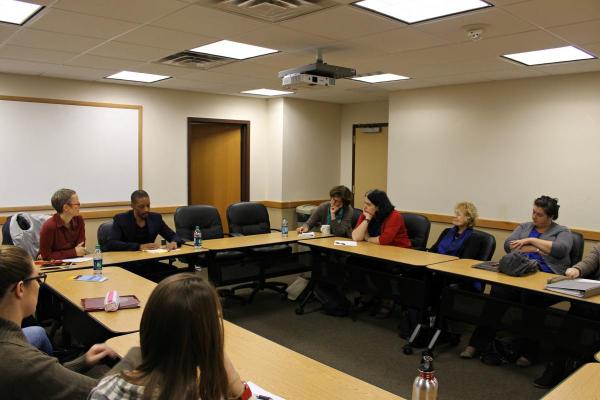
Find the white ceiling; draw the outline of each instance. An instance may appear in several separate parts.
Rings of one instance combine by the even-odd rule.
[[[26,74],[104,82],[104,76],[123,70],[171,75],[175,78],[156,83],[140,85],[237,95],[240,91],[261,88],[280,89],[281,83],[276,72],[314,62],[316,48],[323,49],[324,62],[355,68],[359,74],[381,71],[409,76],[413,79],[394,83],[370,84],[347,80],[338,80],[335,87],[300,89],[293,97],[340,103],[386,100],[390,91],[445,85],[593,71],[600,71],[600,60],[591,60],[528,68],[501,58],[502,54],[569,45],[574,45],[594,54],[600,54],[600,0],[489,0],[495,7],[438,20],[409,25],[351,6],[351,0],[335,0],[336,6],[278,23],[271,23],[206,7],[207,1],[175,0],[30,0],[47,7],[23,27],[0,23],[0,72]],[[282,50],[274,54],[204,70],[158,65],[153,62],[170,54],[222,39],[227,39]],[[485,24],[483,39],[476,42],[468,41],[464,25]]]

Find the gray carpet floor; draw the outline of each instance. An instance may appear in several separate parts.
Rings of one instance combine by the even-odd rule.
[[[366,313],[359,314],[357,320],[328,316],[318,311],[299,316],[294,311],[297,304],[271,292],[266,291],[259,293],[252,304],[242,306],[232,303],[227,305],[224,314],[227,320],[300,353],[407,399],[411,397],[412,383],[416,375],[420,360],[420,349],[416,349],[413,355],[403,355],[402,348],[406,341],[398,336],[396,328],[399,320],[397,316],[382,320],[370,316]],[[435,366],[439,383],[439,398],[447,400],[494,399],[538,399],[548,391],[533,387],[532,381],[542,373],[543,365],[537,365],[527,368],[520,368],[511,363],[495,367],[485,365],[477,359],[465,360],[459,358],[459,354],[468,339],[471,327],[460,324],[452,324],[453,331],[462,333],[461,344],[455,347],[441,346],[435,352]],[[318,304],[312,303],[313,309]]]

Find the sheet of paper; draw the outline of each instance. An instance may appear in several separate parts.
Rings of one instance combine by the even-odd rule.
[[[108,278],[102,275],[78,275],[74,277],[74,279],[79,281],[94,282],[103,282],[107,280],[108,280]]]
[[[89,261],[93,259],[92,257],[76,257],[74,258],[65,259],[61,260],[64,262],[71,263],[79,263]]]
[[[256,384],[252,382],[248,381],[247,383],[251,390],[253,394],[254,398],[260,398],[257,396],[263,396],[263,400],[265,397],[274,400],[285,400],[285,399],[279,396],[277,396],[267,391]]]
[[[142,250],[149,253],[157,254],[171,252],[177,251],[180,249],[169,250],[160,248],[158,249],[154,249]]]
[[[298,234],[298,238],[300,239],[304,239],[315,238],[315,233],[313,232],[304,232],[306,233],[302,233]]]
[[[334,243],[334,245],[343,246],[348,246],[355,247],[357,246],[357,242],[356,241],[342,240],[335,240]]]

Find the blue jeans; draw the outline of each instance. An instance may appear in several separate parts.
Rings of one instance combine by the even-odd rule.
[[[45,331],[42,327],[38,326],[31,326],[22,328],[23,333],[30,344],[35,347],[47,354],[52,356],[53,350],[52,345]]]

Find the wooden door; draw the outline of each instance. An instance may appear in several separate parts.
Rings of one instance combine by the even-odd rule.
[[[226,216],[226,210],[229,204],[241,201],[242,133],[240,125],[225,123],[195,123],[190,125],[189,140],[189,193],[190,205],[212,205],[217,208],[222,220],[224,231],[228,233],[228,228]]]
[[[354,168],[353,175],[354,207],[362,209],[363,206],[364,195],[367,191],[375,188],[387,191],[387,169],[388,147],[388,130],[387,126],[380,126],[376,127],[356,127],[354,139]]]

